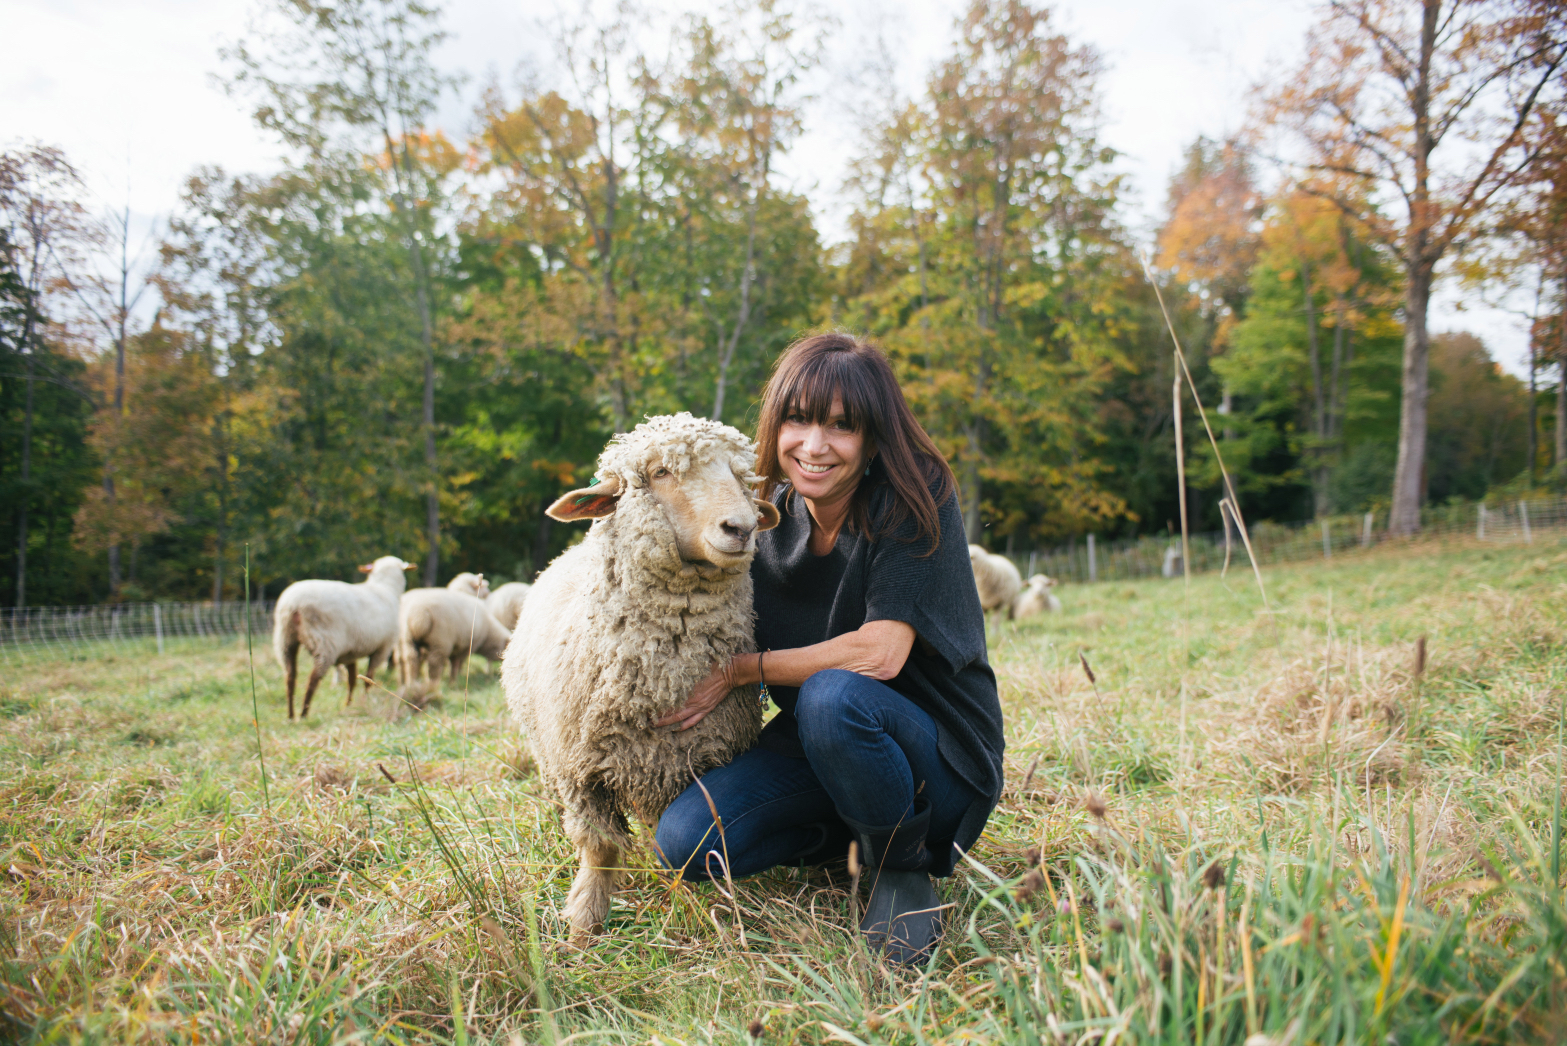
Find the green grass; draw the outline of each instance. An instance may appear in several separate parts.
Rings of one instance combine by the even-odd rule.
[[[722,889],[670,882],[639,852],[602,938],[574,949],[558,916],[575,862],[491,678],[479,673],[426,714],[400,714],[384,691],[344,711],[340,683],[322,690],[307,725],[284,724],[279,670],[259,652],[255,667],[273,812],[264,807],[244,643],[28,664],[8,670],[0,687],[0,953],[5,1038],[54,1042],[747,1042],[948,1043],[1567,1042],[1567,914],[1561,886],[1561,714],[1567,687],[1567,545],[1491,548],[1458,541],[1268,570],[1274,617],[1264,615],[1247,571],[1193,580],[1063,588],[1063,617],[990,627],[1009,725],[1008,789],[971,861],[941,887],[955,906],[943,947],[928,970],[891,970],[864,953],[852,931],[844,869],[780,870]],[[1414,678],[1414,641],[1428,635],[1429,665]]]

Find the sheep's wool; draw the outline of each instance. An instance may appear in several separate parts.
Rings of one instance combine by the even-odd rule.
[[[645,820],[655,819],[694,778],[752,746],[762,717],[755,686],[735,690],[692,729],[652,728],[651,721],[681,707],[714,663],[754,649],[752,583],[746,566],[698,569],[680,559],[674,527],[648,487],[648,468],[657,463],[683,476],[695,464],[725,460],[746,488],[754,482],[755,456],[748,439],[733,427],[681,414],[655,418],[614,439],[599,458],[598,477],[619,479],[621,493],[615,512],[594,522],[585,540],[559,557],[533,584],[506,652],[502,679],[510,710],[526,730],[542,776],[566,803],[568,832],[580,816],[624,846],[628,807]]]

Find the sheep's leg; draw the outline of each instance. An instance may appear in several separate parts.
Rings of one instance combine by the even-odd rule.
[[[313,696],[321,680],[331,667],[330,663],[320,658],[316,658],[309,678],[306,685],[300,717],[301,721],[308,717]]]
[[[446,670],[448,661],[446,654],[432,647],[426,654],[426,663],[429,679],[432,685],[432,690],[438,691],[443,680],[443,676]]]
[[[296,687],[298,642],[291,642],[285,648],[284,664],[287,700],[288,721],[292,722],[294,718],[295,704],[294,700]]]
[[[621,848],[627,844],[628,827],[623,815],[597,790],[591,793],[579,793],[567,798],[563,821],[566,832],[579,851],[579,868],[562,914],[578,933],[591,933],[601,926],[609,909],[611,897],[617,887]]]
[[[343,662],[347,670],[347,694],[345,702],[345,707],[351,707],[355,685],[357,680],[357,659]]]
[[[468,652],[464,649],[456,653],[452,658],[450,662],[449,673],[449,678],[454,684],[462,671],[462,668],[468,658]]]

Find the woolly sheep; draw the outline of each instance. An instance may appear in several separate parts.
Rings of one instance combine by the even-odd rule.
[[[401,680],[405,686],[418,681],[422,669],[427,669],[430,682],[438,689],[444,672],[450,665],[450,677],[455,680],[472,652],[496,661],[500,659],[510,635],[490,614],[483,600],[467,592],[454,590],[450,586],[446,589],[417,589],[402,595],[397,624],[397,660]]]
[[[450,591],[466,593],[482,600],[487,599],[490,594],[490,588],[482,573],[463,572],[458,574],[449,581],[446,587]]]
[[[493,617],[509,632],[514,629],[532,586],[519,582],[511,582],[502,585],[490,593],[486,600],[486,604]]]
[[[367,680],[387,661],[396,639],[399,600],[405,589],[404,572],[415,567],[395,556],[384,556],[358,569],[369,575],[363,583],[353,584],[332,580],[307,580],[294,583],[284,590],[274,608],[273,651],[285,671],[289,721],[293,721],[297,652],[303,645],[312,657],[313,665],[304,695],[300,718],[307,718],[313,696],[322,677],[335,664],[347,668],[348,704],[352,701],[358,658],[368,657]]]
[[[1020,573],[1015,565],[1006,557],[990,553],[979,546],[970,544],[969,549],[970,559],[982,607],[986,611],[1007,607],[1009,613],[1022,585]]]
[[[601,925],[616,885],[620,853],[629,844],[628,810],[651,824],[697,775],[727,762],[753,744],[762,722],[755,686],[737,689],[691,729],[653,728],[650,722],[681,707],[714,663],[755,649],[750,568],[757,532],[777,525],[777,509],[750,496],[755,454],[748,439],[732,427],[684,413],[653,418],[612,440],[600,457],[594,485],[568,493],[548,509],[552,519],[596,519],[584,540],[555,560],[534,584],[503,660],[502,681],[510,710],[525,729],[543,780],[563,800],[563,827],[579,851],[580,867],[562,913],[579,933]]]
[[[1028,580],[1027,584],[1012,604],[1012,617],[1017,620],[1045,613],[1059,613],[1062,609],[1061,601],[1050,591],[1058,582],[1042,574],[1034,574]]]

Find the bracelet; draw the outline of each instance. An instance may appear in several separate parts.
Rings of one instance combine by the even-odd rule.
[[[758,668],[760,684],[759,695],[759,701],[764,710],[770,700],[770,693],[765,678],[765,672],[763,666],[763,661],[766,651],[758,653]]]

